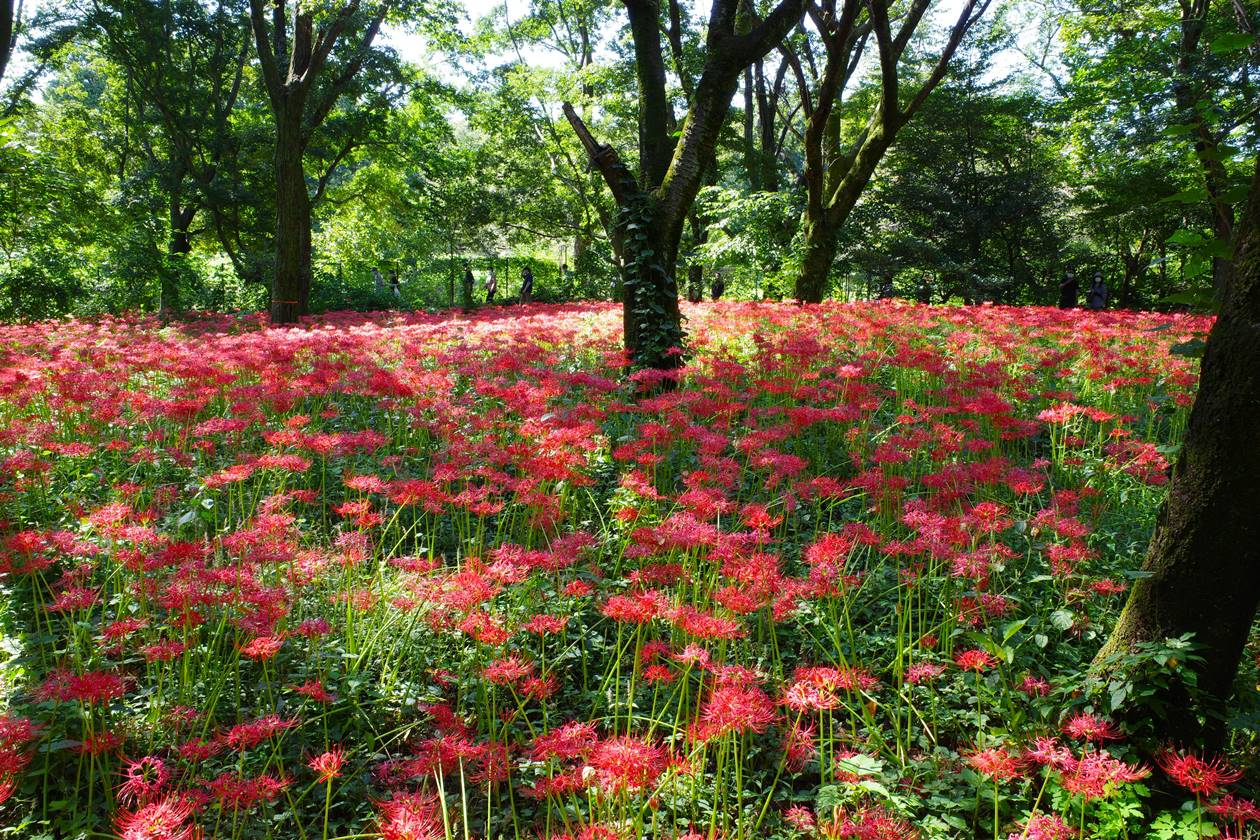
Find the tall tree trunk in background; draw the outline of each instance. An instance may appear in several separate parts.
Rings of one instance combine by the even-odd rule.
[[[307,311],[312,276],[310,242],[311,217],[309,196],[303,159],[304,145],[301,140],[301,101],[292,104],[286,113],[279,115],[275,155],[275,168],[277,215],[275,272],[271,298],[271,316],[273,323],[285,324],[294,323]]]
[[[744,70],[742,86],[743,92],[744,106],[742,115],[744,168],[750,191],[755,192],[762,190],[762,166],[755,134],[756,118],[756,102],[754,84],[754,67],[750,66]],[[756,75],[760,77],[760,62],[756,62]]]
[[[1260,604],[1260,423],[1260,165],[1257,161],[1245,214],[1238,231],[1233,276],[1224,291],[1220,312],[1206,343],[1197,398],[1191,412],[1186,435],[1143,567],[1149,575],[1136,581],[1113,633],[1095,661],[1100,667],[1112,654],[1131,650],[1137,643],[1193,634],[1204,660],[1198,672],[1198,686],[1208,697],[1207,707],[1188,707],[1184,693],[1166,699],[1169,719],[1160,723],[1162,733],[1184,744],[1201,738],[1209,748],[1220,747],[1224,734],[1224,715],[1246,641]]]
[[[275,124],[275,156],[277,212],[274,273],[272,285],[270,313],[272,324],[292,324],[307,312],[312,280],[311,253],[311,201],[303,160],[310,139],[357,76],[392,4],[389,0],[380,0],[371,13],[362,12],[360,0],[343,0],[338,11],[317,31],[309,5],[295,1],[290,17],[288,0],[250,0],[250,16],[256,49]],[[315,85],[335,46],[353,29],[357,29],[357,44],[334,78],[319,86]]]
[[[0,0],[0,80],[2,80],[9,61],[15,46],[16,27],[20,13],[21,4],[10,0]]]
[[[1179,0],[1181,18],[1177,65],[1173,85],[1174,98],[1178,113],[1176,121],[1190,126],[1194,149],[1200,164],[1208,197],[1215,238],[1226,246],[1233,243],[1235,220],[1234,208],[1225,198],[1231,184],[1221,149],[1221,141],[1206,120],[1203,109],[1202,95],[1195,79],[1201,59],[1201,43],[1211,0]],[[1229,281],[1233,268],[1231,259],[1217,256],[1212,258],[1214,287],[1219,302]]]
[[[915,0],[899,19],[896,34],[891,29],[888,0],[843,0],[837,14],[837,0],[822,0],[809,6],[810,14],[823,39],[827,54],[823,70],[814,86],[806,78],[799,59],[792,59],[806,121],[804,178],[808,195],[802,221],[804,247],[794,296],[801,302],[819,303],[826,294],[829,272],[836,253],[839,233],[899,130],[910,120],[945,75],[950,62],[965,34],[983,14],[992,0],[966,0],[930,75],[902,107],[898,75],[899,67],[916,30],[933,0]],[[873,32],[878,50],[881,97],[849,151],[842,151],[839,107],[844,88],[856,70],[869,36]]]
[[[759,162],[761,167],[760,188],[768,192],[777,192],[780,187],[779,180],[778,157],[779,144],[776,127],[778,103],[783,90],[785,76],[788,69],[788,61],[781,60],[776,71],[773,86],[768,89],[762,61],[755,65],[754,87],[756,95],[759,135]]]
[[[636,367],[671,369],[682,364],[677,350],[683,339],[676,273],[680,243],[685,223],[715,151],[717,140],[744,69],[773,49],[802,16],[804,0],[782,0],[763,20],[747,30],[736,33],[737,0],[714,0],[708,24],[704,68],[694,85],[683,75],[690,102],[676,146],[667,128],[675,122],[666,87],[666,77],[661,45],[661,12],[657,0],[623,0],[631,24],[639,91],[639,178],[630,172],[615,149],[596,140],[571,104],[564,102],[564,112],[594,166],[602,175],[618,208],[617,228],[621,239],[624,343]],[[677,6],[671,3],[670,20],[677,15]]]
[[[182,306],[176,263],[192,251],[190,228],[197,211],[196,207],[182,204],[180,193],[176,192],[171,195],[169,211],[170,233],[167,248],[170,263],[162,273],[159,306],[159,315],[167,317],[180,314]]]

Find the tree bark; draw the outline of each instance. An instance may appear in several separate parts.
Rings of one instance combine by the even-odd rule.
[[[270,312],[272,322],[276,324],[294,324],[307,310],[312,275],[310,241],[310,202],[303,161],[299,111],[297,119],[293,114],[282,114],[278,122],[275,155],[275,172],[277,203],[277,221],[275,247],[275,267]]]
[[[820,303],[826,295],[830,272],[837,252],[839,233],[856,205],[900,126],[895,124],[884,125],[882,118],[878,118],[876,126],[863,143],[841,182],[835,185],[829,200],[825,197],[827,189],[833,186],[825,180],[818,187],[818,200],[811,199],[807,201],[803,222],[804,251],[796,284],[795,297],[801,303]]]
[[[1136,582],[1113,633],[1095,661],[1101,666],[1112,654],[1132,650],[1138,643],[1193,634],[1203,661],[1198,673],[1198,686],[1206,696],[1203,706],[1186,706],[1188,694],[1168,698],[1169,719],[1161,722],[1162,734],[1184,744],[1200,739],[1210,750],[1221,746],[1225,734],[1224,717],[1246,641],[1260,604],[1260,422],[1260,164],[1258,160],[1244,217],[1238,230],[1233,274],[1223,296],[1221,310],[1206,342],[1198,393],[1191,414],[1184,444],[1173,473],[1168,499],[1162,507],[1143,567],[1150,574]]]
[[[754,67],[749,67],[744,70],[742,86],[744,105],[742,117],[744,167],[750,190],[755,193],[761,189],[762,164],[760,160],[757,144],[754,138],[754,129],[756,121],[754,82]],[[760,77],[760,69],[758,65],[756,75]]]
[[[15,0],[0,0],[0,80],[2,80],[14,47],[15,35]]]
[[[1233,243],[1235,220],[1234,208],[1225,198],[1230,183],[1219,141],[1206,121],[1199,86],[1194,82],[1201,61],[1200,48],[1211,0],[1180,0],[1180,36],[1176,69],[1173,86],[1174,98],[1181,119],[1190,125],[1195,154],[1199,161],[1212,215],[1214,235],[1218,241],[1227,245]],[[1216,256],[1212,260],[1215,295],[1220,302],[1234,269],[1231,260]]]
[[[181,206],[180,195],[176,193],[171,196],[170,211],[170,234],[167,250],[172,263],[191,252],[192,248],[189,229],[196,214],[196,206]],[[162,272],[159,307],[159,316],[166,317],[179,314],[182,310],[181,298],[177,275],[174,271],[175,265],[168,265],[166,270]]]

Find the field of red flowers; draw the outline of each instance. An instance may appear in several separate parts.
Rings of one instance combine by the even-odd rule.
[[[1096,682],[1086,672],[1140,563],[1197,381],[1197,362],[1168,351],[1208,326],[1193,316],[889,304],[821,307],[724,303],[688,309],[693,346],[675,389],[624,374],[617,309],[608,304],[492,309],[470,316],[332,315],[301,329],[265,330],[256,319],[215,316],[174,326],[134,319],[0,326],[0,572],[4,661],[0,675],[0,836],[30,838],[385,838],[389,840],[689,838],[1080,838],[1257,836],[1243,749],[1227,758],[1166,751],[1153,767],[1136,759],[1148,687],[1195,660],[1190,640],[1171,640],[1131,655],[1124,679]],[[1179,793],[1153,800],[1156,779]]]

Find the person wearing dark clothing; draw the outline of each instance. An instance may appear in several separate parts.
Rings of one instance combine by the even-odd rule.
[[[720,300],[725,291],[725,283],[721,274],[716,274],[711,286],[711,296],[713,301],[717,301]]]
[[[399,274],[396,269],[391,269],[389,273],[389,282],[392,293],[395,298],[401,298],[401,284]]]
[[[528,265],[524,267],[521,275],[522,279],[520,295],[520,299],[521,303],[530,303],[532,297],[534,277],[531,269]]]
[[[1088,308],[1093,311],[1099,311],[1106,308],[1108,296],[1108,290],[1100,272],[1096,272],[1090,286],[1086,292],[1086,300]]]
[[[471,309],[473,305],[473,292],[475,279],[470,264],[466,261],[464,265],[465,269],[462,287],[462,304],[465,309]]]
[[[1058,307],[1062,309],[1070,309],[1075,308],[1078,304],[1079,285],[1072,271],[1068,271],[1059,285],[1059,298]]]
[[[486,304],[493,304],[495,295],[497,290],[497,277],[495,268],[491,267],[487,278],[485,282],[486,296]]]

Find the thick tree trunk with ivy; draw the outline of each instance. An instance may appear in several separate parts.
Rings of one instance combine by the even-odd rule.
[[[811,84],[799,59],[785,50],[796,77],[806,120],[804,180],[808,197],[803,217],[804,248],[794,295],[799,302],[818,303],[826,296],[829,273],[836,254],[839,233],[896,136],[941,81],[963,37],[985,12],[991,0],[966,0],[933,69],[921,86],[903,102],[899,82],[900,64],[932,0],[913,0],[898,20],[895,32],[890,21],[890,0],[840,0],[821,0],[808,7],[826,50],[826,60],[816,81]],[[841,114],[839,109],[843,92],[858,66],[866,45],[873,33],[878,52],[880,75],[880,98],[861,132],[847,150],[841,148]]]
[[[1163,735],[1185,744],[1201,739],[1209,748],[1219,746],[1224,735],[1223,716],[1233,688],[1243,650],[1260,604],[1260,165],[1258,161],[1243,222],[1238,229],[1233,273],[1204,351],[1198,395],[1192,409],[1186,436],[1144,565],[1149,575],[1136,582],[1115,629],[1096,661],[1100,666],[1113,655],[1133,649],[1139,643],[1192,634],[1204,660],[1197,670],[1198,687],[1206,696],[1206,706],[1185,708],[1186,694],[1165,699],[1170,719],[1160,722]]]
[[[624,0],[634,44],[639,103],[639,177],[631,173],[613,148],[596,140],[570,103],[563,106],[565,115],[581,141],[593,166],[602,174],[618,208],[616,235],[621,243],[623,304],[626,348],[637,367],[668,369],[681,365],[681,355],[675,351],[683,341],[676,272],[683,227],[715,153],[717,140],[744,69],[773,49],[801,17],[805,0],[783,0],[758,24],[735,31],[739,0],[715,0],[710,12],[703,71],[695,82],[681,74],[690,105],[675,144],[670,128],[677,124],[667,92],[662,37],[662,10],[657,0]],[[677,15],[677,6],[670,5],[671,22]]]

